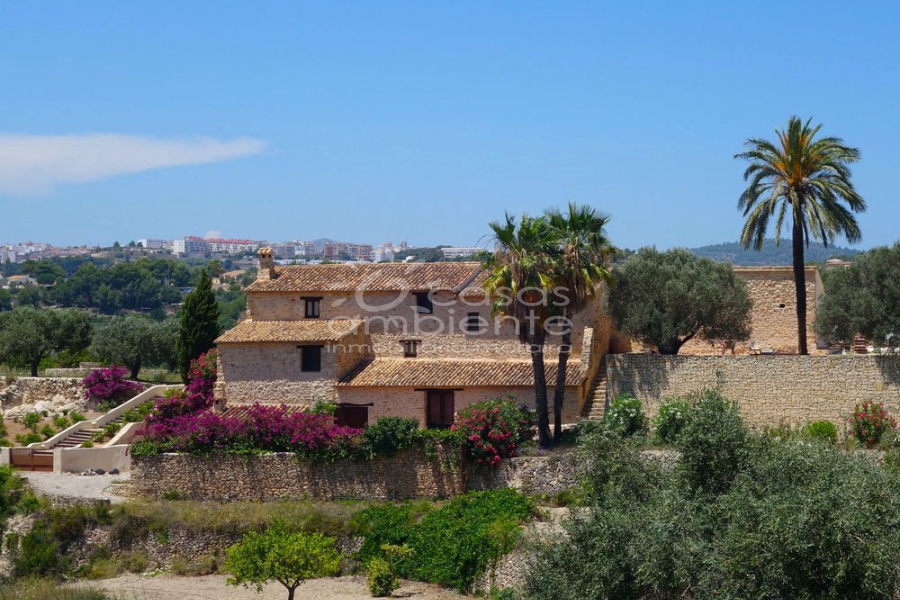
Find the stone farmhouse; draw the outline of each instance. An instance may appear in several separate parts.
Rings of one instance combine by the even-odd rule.
[[[216,394],[218,408],[253,404],[283,404],[300,409],[322,400],[338,404],[338,422],[358,426],[386,415],[418,419],[423,426],[439,427],[451,425],[455,412],[474,402],[510,394],[534,408],[533,376],[529,350],[518,340],[516,323],[491,315],[490,304],[482,289],[485,276],[478,263],[342,264],[275,266],[271,251],[262,249],[257,280],[247,288],[248,318],[218,338],[219,373]],[[753,304],[751,340],[733,349],[736,354],[796,353],[796,315],[791,267],[734,267],[738,274],[747,279]],[[634,346],[613,331],[609,320],[596,301],[574,319],[563,414],[565,422],[574,422],[587,409],[597,387],[602,385],[601,360],[608,353],[630,352]],[[814,348],[812,327],[822,286],[817,269],[807,268],[809,339]],[[548,392],[552,403],[560,336],[549,335],[545,355]],[[694,340],[681,349],[683,354],[720,354],[731,348]]]
[[[342,264],[276,266],[270,251],[262,249],[258,279],[247,288],[248,317],[217,340],[219,369],[215,400],[220,408],[255,403],[304,407],[324,399],[338,404],[338,423],[358,426],[386,415],[418,419],[423,426],[444,427],[451,425],[455,412],[474,402],[510,394],[534,408],[532,363],[528,349],[518,341],[516,323],[493,315],[481,287],[485,277],[478,263]],[[575,316],[565,389],[564,422],[576,422],[609,343],[609,321],[594,304]],[[547,381],[552,402],[560,337],[550,334],[545,352]]]

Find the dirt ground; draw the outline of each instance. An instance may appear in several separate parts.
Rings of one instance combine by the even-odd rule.
[[[165,575],[150,577],[128,575],[81,585],[103,589],[120,600],[286,600],[287,590],[278,584],[270,584],[259,594],[252,588],[226,586],[224,575],[214,575],[198,577],[177,577]],[[371,598],[364,577],[354,576],[313,580],[303,583],[296,591],[296,600],[362,600]],[[402,585],[394,594],[394,598],[407,598],[411,600],[458,600],[466,597],[446,589],[424,583],[403,581]]]

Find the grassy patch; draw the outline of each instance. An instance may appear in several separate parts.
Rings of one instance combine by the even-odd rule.
[[[88,587],[80,587],[64,586],[55,581],[34,579],[21,581],[14,584],[0,586],[0,600],[112,600],[110,596],[99,590]]]

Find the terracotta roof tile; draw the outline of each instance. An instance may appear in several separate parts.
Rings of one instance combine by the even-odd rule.
[[[360,264],[295,265],[275,267],[277,278],[268,280],[257,280],[247,288],[247,292],[309,292],[352,291],[361,290],[374,292],[378,291],[385,292],[406,290],[413,291],[425,291],[435,289],[463,290],[480,273],[480,264],[476,262],[458,262],[460,263]]]
[[[350,375],[338,385],[352,387],[526,387],[534,385],[531,361],[461,360],[427,359],[412,358],[401,359],[377,358]],[[586,375],[579,361],[570,361],[568,365],[566,386],[580,385]],[[556,377],[556,363],[549,363],[545,365],[548,384],[552,388]]]
[[[316,320],[310,319],[297,321],[246,321],[242,322],[222,335],[216,340],[217,344],[259,342],[320,342],[337,341],[355,330],[364,322],[360,320]]]

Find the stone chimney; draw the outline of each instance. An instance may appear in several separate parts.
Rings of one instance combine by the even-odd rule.
[[[277,274],[275,269],[274,256],[273,250],[270,248],[262,248],[258,251],[259,261],[257,280],[269,280],[277,278]]]

